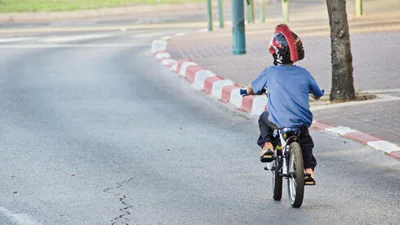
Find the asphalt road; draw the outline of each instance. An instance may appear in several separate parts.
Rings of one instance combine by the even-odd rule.
[[[159,65],[150,55],[151,32],[138,37],[136,31],[127,31],[108,37],[78,41],[73,38],[67,39],[48,37],[5,43],[0,46],[0,143],[2,156],[0,160],[0,225],[113,225],[152,224],[156,225],[205,224],[296,224],[300,225],[321,224],[398,224],[400,216],[400,162],[363,145],[331,134],[313,131],[315,154],[319,163],[316,171],[317,187],[307,187],[303,206],[299,209],[292,209],[288,203],[285,186],[282,202],[273,202],[271,190],[271,175],[258,160],[258,148],[255,143],[258,133],[255,119],[235,111],[195,90],[187,83]],[[181,30],[159,30],[167,35]]]

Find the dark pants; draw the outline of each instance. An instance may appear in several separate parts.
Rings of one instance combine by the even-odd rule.
[[[302,149],[303,153],[304,165],[305,168],[310,168],[314,169],[317,164],[316,160],[312,153],[314,146],[313,140],[309,134],[308,128],[304,126],[299,129],[301,129],[300,140],[300,145]],[[274,140],[273,136],[273,132],[275,128],[277,128],[275,124],[268,120],[269,113],[265,110],[260,116],[258,122],[259,123],[260,135],[256,143],[262,148],[266,142],[271,142],[275,147],[279,140]]]

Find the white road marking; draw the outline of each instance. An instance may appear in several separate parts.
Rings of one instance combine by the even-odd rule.
[[[42,224],[36,221],[28,215],[24,214],[20,214],[14,213],[6,209],[7,208],[0,207],[0,213],[8,219],[13,222],[19,225],[42,225]]]
[[[154,37],[159,37],[165,35],[166,32],[147,32],[149,33],[134,34],[130,36],[133,38],[139,38]]]
[[[17,42],[29,40],[33,39],[33,37],[15,37],[13,38],[4,38],[0,39],[0,43],[4,43]]]
[[[111,44],[34,44],[8,45],[0,45],[0,49],[4,48],[2,49],[8,48],[6,49],[15,48],[20,48],[24,49],[33,48],[124,48],[131,47],[148,46],[148,44],[133,43],[127,44],[113,44],[109,43]]]
[[[96,39],[107,38],[112,37],[119,36],[119,34],[88,34],[84,35],[68,36],[51,37],[42,39],[41,38],[40,42],[55,43],[65,42],[78,41],[92,40]]]
[[[46,43],[55,44],[50,46],[38,45],[23,45],[23,47],[30,48],[39,46],[40,47],[82,47],[81,45],[77,46],[73,45],[65,45],[61,46],[57,44],[72,42],[79,41],[85,41],[116,37],[120,36],[122,34],[119,32],[115,33],[107,33],[97,34],[99,33],[77,35],[65,36],[62,35],[58,36],[36,37],[14,37],[0,38],[0,44],[5,43],[9,43],[25,41],[30,40],[35,40],[40,43]],[[141,38],[165,35],[166,32],[156,32],[142,31],[138,31],[131,35],[131,38]],[[121,45],[116,46],[102,46],[105,47],[121,47]],[[10,48],[17,47],[22,47],[19,45],[15,45]],[[86,45],[86,47],[91,47],[90,45]],[[2,45],[0,48],[5,48]],[[97,45],[94,47],[98,47]]]

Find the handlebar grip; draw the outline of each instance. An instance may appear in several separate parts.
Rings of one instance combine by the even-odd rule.
[[[241,96],[246,95],[247,95],[247,90],[245,89],[240,89],[240,95],[243,95]]]

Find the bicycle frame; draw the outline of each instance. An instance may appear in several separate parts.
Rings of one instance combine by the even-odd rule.
[[[288,174],[287,167],[287,163],[289,151],[289,145],[293,142],[297,142],[299,141],[300,129],[296,128],[283,128],[279,129],[275,129],[274,132],[274,138],[279,138],[279,143],[277,145],[281,147],[281,151],[282,157],[278,157],[280,156],[278,154],[279,149],[277,149],[278,151],[275,151],[275,158],[278,160],[282,160],[281,175],[283,177],[289,177]]]

